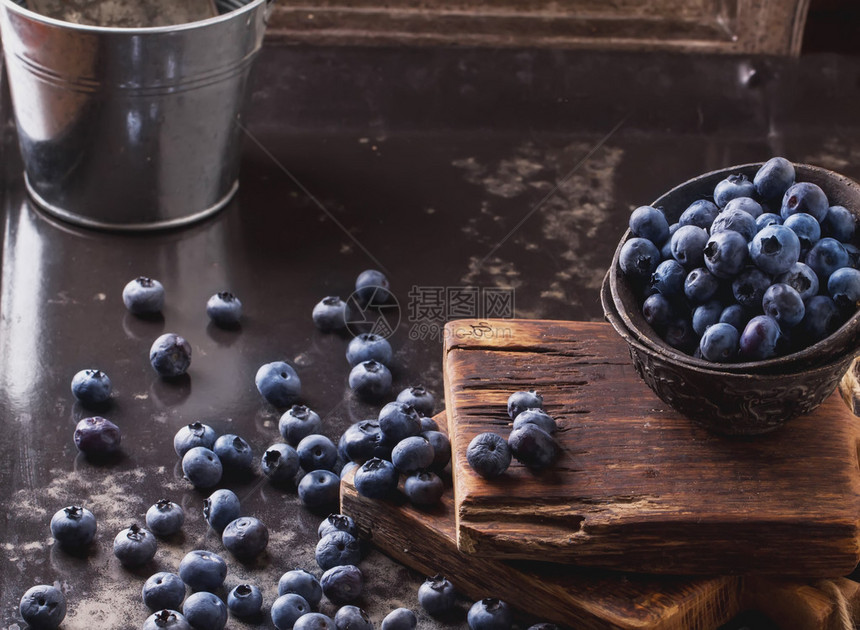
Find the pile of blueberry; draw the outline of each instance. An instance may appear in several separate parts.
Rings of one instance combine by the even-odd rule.
[[[472,439],[467,449],[467,461],[472,469],[482,477],[493,480],[506,472],[513,457],[531,470],[538,471],[549,467],[557,459],[560,449],[553,436],[558,427],[555,419],[543,410],[543,397],[534,390],[514,392],[509,398],[507,404],[508,415],[513,421],[512,430],[507,440],[497,433],[487,432],[479,434]]]
[[[859,248],[855,245],[856,219],[853,211],[830,203],[821,187],[811,182],[797,182],[794,165],[783,157],[768,159],[751,180],[742,174],[730,175],[681,212],[678,222],[670,225],[662,208],[643,206],[633,211],[629,223],[633,236],[622,246],[619,261],[622,272],[643,299],[643,317],[667,343],[679,350],[714,362],[755,361],[795,352],[827,337],[856,312],[860,294]]]

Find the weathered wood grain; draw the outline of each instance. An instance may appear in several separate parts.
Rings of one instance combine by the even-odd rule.
[[[715,628],[741,611],[738,577],[656,577],[533,562],[508,562],[464,555],[456,547],[453,494],[450,488],[446,491],[441,505],[435,510],[419,510],[404,502],[378,501],[358,496],[353,484],[353,474],[349,472],[341,485],[341,510],[355,519],[362,535],[385,553],[402,563],[428,575],[444,573],[461,593],[475,600],[491,595],[502,598],[521,610],[547,620],[584,630],[614,628],[649,630],[702,630]],[[441,427],[445,426],[444,412],[436,418]]]
[[[479,557],[534,558],[624,570],[675,574],[760,573],[813,577],[837,577],[851,573],[860,558],[858,522],[860,515],[860,469],[858,463],[860,424],[835,393],[815,413],[792,420],[773,433],[744,441],[713,435],[667,408],[641,381],[632,368],[626,346],[607,324],[524,320],[462,321],[448,323],[445,352],[446,401],[452,441],[458,547]],[[509,393],[530,387],[542,391],[546,410],[558,420],[562,456],[553,468],[538,475],[515,463],[501,479],[492,482],[481,479],[469,469],[465,456],[469,441],[483,430],[509,434],[511,423],[505,411]]]
[[[860,584],[850,579],[842,578],[824,581],[796,581],[770,580],[757,577],[744,580],[744,607],[757,610],[765,614],[784,630],[849,630],[860,623]],[[840,614],[837,598],[843,598],[851,620],[847,627]]]

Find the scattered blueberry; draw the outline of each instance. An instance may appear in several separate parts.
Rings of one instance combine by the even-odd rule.
[[[368,614],[362,609],[353,605],[346,605],[339,608],[333,620],[335,625],[336,630],[373,630],[374,626]]]
[[[431,417],[425,415],[421,415],[419,419],[421,426],[421,432],[432,431],[439,431],[439,426],[435,419]]]
[[[511,630],[513,623],[513,615],[509,606],[503,601],[496,598],[485,598],[474,603],[470,608],[467,615],[467,622],[470,630]]]
[[[528,423],[535,424],[550,434],[555,433],[558,427],[554,418],[541,409],[531,408],[523,411],[514,418],[513,429],[515,430]]]
[[[133,523],[130,527],[119,532],[114,539],[113,552],[122,565],[128,568],[134,568],[145,564],[154,558],[157,548],[157,541],[153,534]]]
[[[821,226],[817,220],[807,213],[797,213],[791,215],[784,220],[783,225],[793,230],[799,239],[802,253],[807,252],[820,240],[821,234]]]
[[[284,439],[290,444],[294,446],[298,444],[302,439],[312,434],[319,434],[322,430],[322,422],[320,416],[314,411],[303,405],[294,405],[280,416],[278,426],[279,432]]]
[[[754,222],[764,213],[762,205],[754,199],[750,197],[736,197],[728,202],[724,207],[722,212],[733,212],[736,210],[740,210],[747,213],[753,218]]]
[[[204,550],[193,550],[185,555],[179,564],[179,575],[183,582],[195,591],[215,591],[223,584],[227,574],[227,564],[219,554]]]
[[[373,419],[356,422],[349,426],[342,436],[345,454],[350,460],[362,462],[376,456],[387,458],[391,450],[382,445],[382,434],[377,420]]]
[[[432,445],[426,437],[419,435],[404,438],[398,442],[392,451],[391,458],[392,462],[399,472],[408,473],[429,468],[433,462],[435,457],[435,453]]]
[[[211,488],[220,482],[223,472],[223,466],[214,451],[204,447],[198,446],[189,450],[182,458],[182,468],[184,476],[195,488]]]
[[[715,276],[722,279],[730,279],[737,275],[744,267],[747,261],[749,251],[746,238],[738,232],[731,230],[725,230],[713,234],[707,242],[703,251],[705,264],[708,270]]]
[[[536,391],[532,390],[515,392],[509,396],[507,403],[507,411],[509,416],[512,420],[523,411],[532,408],[541,409],[543,405],[543,397]]]
[[[93,513],[84,507],[73,505],[57,511],[53,516],[50,522],[50,528],[52,535],[59,545],[66,549],[77,550],[84,548],[94,539],[97,528],[97,522]]]
[[[619,263],[623,273],[636,281],[647,281],[655,270],[661,259],[659,250],[650,240],[632,236],[622,247],[619,259]]]
[[[803,318],[805,311],[803,299],[795,289],[786,284],[777,283],[770,286],[764,294],[762,302],[764,313],[775,319],[782,328],[790,328],[798,324]]]
[[[198,422],[193,422],[179,429],[174,437],[173,444],[177,456],[182,457],[192,448],[199,446],[212,449],[218,436],[215,431],[211,426]]]
[[[496,478],[504,473],[511,463],[512,455],[510,448],[506,440],[496,433],[486,432],[475,436],[471,441],[467,449],[467,460],[470,466],[476,473],[485,478],[490,479]]]
[[[669,224],[663,212],[659,209],[649,206],[641,206],[632,212],[629,219],[629,226],[634,236],[645,238],[653,242],[658,247],[662,245],[669,237]]]
[[[429,440],[433,447],[434,453],[434,458],[430,466],[431,470],[440,471],[444,470],[450,461],[451,457],[451,448],[450,441],[446,434],[436,430],[430,430],[428,431],[422,431],[421,435]]]
[[[333,470],[338,457],[337,448],[331,440],[326,436],[319,434],[312,434],[302,439],[296,447],[301,467],[304,471],[309,472],[316,470]]]
[[[824,220],[829,209],[829,205],[826,195],[818,185],[810,182],[797,182],[787,189],[783,197],[780,214],[784,220],[794,214],[803,212],[812,215],[816,221],[820,223]]]
[[[704,265],[703,251],[709,237],[707,231],[700,227],[693,225],[684,225],[678,229],[671,238],[671,252],[674,259],[688,269],[693,269]]]
[[[520,462],[529,468],[535,470],[540,470],[549,467],[557,458],[559,454],[559,448],[552,436],[535,424],[525,424],[520,428],[512,431],[508,439],[508,443],[513,456]]]
[[[225,469],[240,473],[252,471],[254,463],[254,456],[251,447],[246,440],[239,436],[234,434],[224,434],[217,439],[212,449],[218,457]]]
[[[270,613],[274,626],[279,630],[291,630],[298,619],[311,611],[311,605],[301,595],[290,592],[279,596],[272,605]]]
[[[854,236],[856,229],[856,221],[854,215],[843,206],[830,206],[822,225],[822,229],[825,235],[836,239],[844,243],[848,243]]]
[[[326,535],[335,531],[344,531],[356,537],[358,534],[355,522],[352,517],[342,514],[331,514],[323,519],[318,527],[318,537],[320,539]]]
[[[270,446],[265,452],[262,457],[261,464],[261,469],[268,479],[275,483],[282,484],[292,482],[299,470],[300,465],[298,454],[292,446],[284,443],[277,443]]]
[[[154,342],[150,350],[150,362],[154,370],[163,378],[169,379],[178,377],[186,373],[191,363],[192,348],[189,342],[179,335],[172,333],[167,333],[158,337]]]
[[[336,331],[345,329],[349,318],[349,307],[339,296],[327,296],[314,306],[312,314],[313,321],[317,328],[324,332]]]
[[[239,326],[242,314],[242,303],[232,292],[218,292],[209,298],[207,302],[206,309],[207,314],[214,324],[222,328],[235,328]]]
[[[211,528],[220,533],[221,533],[228,524],[239,517],[241,508],[238,496],[231,490],[222,488],[214,491],[210,496],[203,500],[203,514],[205,519]]]
[[[409,475],[405,480],[404,485],[404,492],[406,496],[413,505],[420,506],[433,506],[439,502],[444,492],[444,485],[441,479],[436,473],[429,471],[420,471]]]
[[[708,229],[719,212],[719,208],[713,203],[707,200],[701,199],[693,202],[686,208],[679,218],[678,222],[680,227],[691,225],[705,229]]]
[[[661,262],[651,276],[649,284],[651,290],[659,293],[668,298],[679,296],[683,294],[685,279],[687,276],[687,270],[678,262],[672,258]]]
[[[180,531],[184,523],[185,517],[184,511],[180,505],[167,499],[160,499],[148,509],[145,516],[146,526],[152,533],[158,537],[165,537],[173,535]],[[175,608],[175,606],[163,605],[154,608]]]
[[[796,175],[793,164],[783,157],[775,157],[770,159],[761,166],[755,176],[753,182],[758,195],[765,200],[782,199],[786,191],[794,184]]]
[[[184,616],[176,610],[167,609],[163,609],[149,616],[143,625],[142,630],[192,630],[192,627]]]
[[[392,402],[385,405],[380,411],[378,418],[380,431],[384,439],[390,443],[395,444],[408,437],[418,435],[421,430],[420,418],[416,410],[410,404],[399,402]]]
[[[780,225],[784,222],[781,216],[777,214],[768,212],[760,215],[756,220],[756,226],[758,231],[770,225]]]
[[[277,361],[265,364],[258,369],[255,378],[256,387],[265,400],[275,407],[282,408],[289,407],[297,401],[301,394],[301,385],[300,380],[294,368],[285,361]]]
[[[396,490],[398,481],[398,473],[393,464],[389,461],[374,457],[368,460],[357,469],[354,476],[354,481],[357,492],[364,497],[375,499],[383,499],[388,497]]]
[[[332,471],[320,469],[307,473],[298,484],[298,495],[302,505],[314,512],[328,511],[337,506],[339,498],[340,477]]]
[[[233,588],[228,594],[227,605],[229,613],[238,617],[243,618],[252,617],[259,614],[261,610],[263,601],[262,593],[257,586],[250,584],[240,584]]]
[[[392,375],[388,368],[383,364],[373,360],[369,360],[358,364],[352,368],[348,378],[349,387],[361,398],[372,402],[382,399],[390,393],[392,380]]]
[[[165,292],[162,284],[158,281],[141,275],[126,284],[122,292],[122,298],[126,308],[134,315],[152,315],[160,312],[163,308]]]
[[[358,540],[350,533],[343,531],[334,531],[322,537],[316,545],[315,556],[317,563],[323,570],[327,570],[335,566],[349,564],[357,565],[360,560],[360,546]]]
[[[718,182],[714,190],[714,203],[721,208],[727,205],[727,203],[733,199],[741,197],[750,197],[756,194],[756,189],[754,183],[748,179],[746,175],[742,174],[733,174]]]
[[[418,600],[423,609],[430,615],[434,617],[445,615],[453,609],[456,603],[456,592],[452,583],[445,577],[438,574],[426,579],[419,588],[418,593]]]
[[[122,437],[119,427],[105,418],[98,416],[83,419],[77,423],[73,437],[77,449],[89,457],[99,458],[111,455],[119,451]]]
[[[96,369],[87,369],[77,372],[74,376],[71,383],[71,390],[74,397],[85,406],[97,406],[102,404],[109,400],[112,389],[112,384],[110,379],[103,371]]]
[[[800,254],[800,242],[795,232],[784,225],[770,225],[760,230],[752,240],[749,248],[750,258],[757,267],[764,272],[773,275],[784,273],[789,270],[794,263],[798,262]]]
[[[707,328],[718,322],[723,310],[722,303],[718,300],[712,300],[695,308],[692,317],[692,327],[696,334],[701,337]]]
[[[737,329],[729,323],[716,323],[707,328],[703,334],[700,343],[700,349],[703,357],[709,361],[724,363],[734,360],[737,354],[740,335]]]
[[[65,617],[67,607],[65,597],[60,589],[52,585],[36,585],[27,590],[21,598],[19,605],[19,611],[24,621],[32,628],[36,630],[54,630],[58,628]]]
[[[147,579],[142,588],[142,599],[145,606],[154,611],[165,609],[172,610],[179,610],[186,595],[186,586],[178,574],[167,572],[159,572],[152,575]]]
[[[346,357],[349,364],[353,367],[365,361],[373,360],[387,366],[391,364],[392,356],[392,349],[388,340],[380,335],[373,333],[361,333],[350,340],[346,353]]]
[[[777,354],[777,345],[780,339],[780,330],[779,325],[773,318],[766,315],[760,315],[752,318],[742,332],[739,342],[740,355],[746,360],[756,361],[771,358]]]
[[[430,417],[434,413],[435,405],[435,396],[422,385],[413,385],[402,390],[396,397],[396,401],[406,403],[410,405],[422,416]]]
[[[313,612],[304,615],[297,620],[293,626],[293,630],[336,630],[333,619],[321,613]]]
[[[325,571],[320,580],[324,595],[333,603],[339,605],[353,601],[359,597],[363,589],[363,576],[359,568],[354,565],[338,565]]]
[[[373,269],[368,269],[361,272],[356,279],[355,286],[356,297],[363,304],[384,304],[390,299],[389,282],[386,276],[380,271]]]
[[[417,626],[417,617],[414,612],[406,608],[401,607],[393,610],[384,618],[380,626],[381,630],[414,630]]]
[[[647,323],[656,330],[662,332],[666,329],[674,317],[674,310],[672,305],[666,297],[659,293],[655,293],[647,297],[644,302],[642,308],[642,314]]]
[[[299,595],[305,599],[312,607],[316,607],[319,603],[322,597],[322,589],[318,579],[311,573],[303,569],[294,569],[283,574],[279,580],[278,585],[278,595],[281,596],[290,593],[294,593]]]
[[[850,267],[843,267],[833,272],[830,276],[827,283],[827,290],[837,307],[842,310],[852,312],[856,310],[860,299],[860,271]]]
[[[201,591],[190,594],[183,604],[183,613],[189,624],[196,630],[222,630],[226,625],[228,617],[228,610],[221,598],[210,592]]]
[[[826,237],[819,240],[810,250],[806,256],[805,262],[818,276],[821,287],[825,286],[830,275],[838,269],[848,266],[849,262],[849,257],[844,245],[835,239]]]
[[[266,549],[269,539],[268,529],[262,521],[254,517],[240,517],[229,523],[223,531],[222,536],[222,544],[235,557],[244,560],[254,559]]]

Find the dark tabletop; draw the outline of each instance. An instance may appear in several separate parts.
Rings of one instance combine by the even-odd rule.
[[[258,454],[278,439],[278,412],[264,402],[254,387],[254,373],[264,363],[285,358],[296,366],[303,384],[302,400],[324,417],[324,432],[335,440],[350,423],[376,415],[379,407],[356,401],[347,385],[346,338],[316,331],[309,314],[324,295],[350,295],[357,272],[370,267],[385,269],[400,307],[400,323],[392,335],[394,390],[422,382],[442,401],[440,325],[450,316],[489,314],[456,298],[470,291],[510,295],[516,317],[602,320],[597,290],[631,210],[700,172],[780,156],[833,169],[860,180],[860,59],[827,54],[786,59],[517,50],[303,48],[268,42],[259,60],[246,128],[240,191],[227,208],[211,219],[179,231],[132,235],[87,231],[63,224],[35,210],[24,191],[13,125],[5,126],[0,341],[0,497],[6,513],[0,521],[0,628],[19,628],[17,601],[30,584],[60,582],[71,608],[63,628],[139,628],[148,614],[139,599],[142,582],[154,570],[175,570],[184,553],[195,548],[221,549],[199,510],[208,491],[196,491],[182,477],[171,438],[180,426],[198,420],[246,438]],[[281,572],[299,565],[318,572],[312,556],[320,517],[302,508],[295,493],[274,488],[261,480],[227,482],[242,498],[243,512],[261,517],[272,532],[267,559],[249,568],[229,559],[228,587],[247,579],[259,585],[271,604]],[[74,424],[92,413],[74,402],[69,386],[73,373],[98,366],[113,379],[115,394],[105,415],[123,428],[123,457],[105,466],[78,456],[72,438]],[[183,536],[160,546],[155,562],[141,570],[123,570],[111,554],[112,538],[163,495],[187,507]],[[377,622],[394,606],[417,608],[416,591],[423,577],[372,551],[362,564],[368,584],[361,603]],[[98,542],[89,557],[78,558],[54,548],[48,524],[53,512],[70,503],[86,504],[99,518]],[[153,339],[165,331],[189,338],[194,356],[187,380],[169,384],[158,379],[146,359]],[[127,313],[120,297],[124,283],[141,274],[160,279],[168,292],[162,320],[142,320]],[[224,331],[209,324],[204,307],[209,296],[224,289],[238,294],[246,310],[241,330]],[[443,625],[422,614],[419,628],[465,627],[465,621]],[[767,622],[752,614],[731,625],[765,628]],[[442,310],[427,311],[428,296],[442,296]],[[231,619],[230,628],[254,627]]]

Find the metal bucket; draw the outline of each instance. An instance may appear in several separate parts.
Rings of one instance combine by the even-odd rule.
[[[238,187],[241,131],[239,123],[246,96],[251,65],[261,46],[264,33],[268,0],[217,0],[220,16],[176,26],[145,28],[111,28],[78,25],[41,16],[9,0],[0,0],[0,27],[27,188],[40,207],[68,221],[94,228],[137,230],[180,226],[210,215],[226,205]]]

